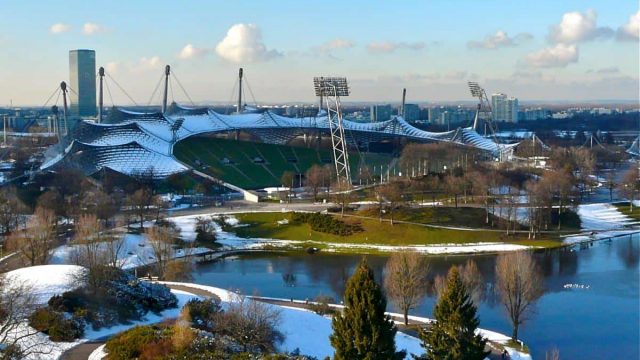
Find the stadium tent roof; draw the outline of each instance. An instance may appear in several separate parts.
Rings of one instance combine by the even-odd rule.
[[[264,134],[263,138],[264,142],[281,142],[306,130],[329,130],[328,119],[324,117],[292,118],[278,115],[270,111],[226,115],[212,111],[175,105],[176,111],[173,115],[164,115],[158,112],[146,113],[114,108],[109,120],[118,122],[111,124],[98,124],[88,121],[81,122],[74,132],[73,140],[63,153],[45,162],[40,169],[48,169],[63,165],[79,167],[89,175],[105,167],[128,175],[139,174],[153,168],[154,176],[160,178],[188,170],[186,166],[175,159],[172,154],[173,142],[198,134],[241,130]],[[408,123],[399,115],[387,121],[363,123],[344,120],[344,126],[348,137],[354,139],[359,137],[380,138],[397,136],[420,142],[449,142],[472,147],[488,152],[497,157],[501,153],[509,152],[516,144],[499,144],[478,134],[473,128],[461,128],[445,132],[429,132],[416,128]]]

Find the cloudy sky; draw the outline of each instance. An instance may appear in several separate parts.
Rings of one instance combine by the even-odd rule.
[[[399,101],[402,87],[406,87],[410,101],[469,100],[465,81],[477,80],[490,92],[504,92],[524,100],[630,100],[638,98],[640,14],[636,0],[604,1],[580,0],[486,1],[358,1],[328,0],[317,2],[297,0],[213,1],[102,1],[100,5],[87,1],[0,1],[0,104],[42,105],[59,82],[68,79],[68,50],[79,48],[96,49],[98,63],[140,104],[148,103],[165,64],[171,64],[175,74],[195,102],[230,101],[238,67],[243,67],[257,102],[313,101],[312,77],[319,75],[343,75],[349,78],[353,101]],[[131,103],[113,82],[110,89],[115,103]],[[175,101],[186,102],[186,96],[176,86],[174,94]],[[159,103],[157,95],[151,102]]]

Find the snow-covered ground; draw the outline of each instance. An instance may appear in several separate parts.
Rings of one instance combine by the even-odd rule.
[[[302,354],[313,356],[321,359],[334,354],[328,337],[332,332],[330,317],[321,316],[305,309],[295,307],[277,306],[281,309],[282,321],[279,329],[285,336],[285,341],[280,345],[279,350],[288,352],[299,349]],[[407,359],[412,359],[411,354],[421,355],[425,350],[420,346],[421,341],[417,338],[398,332],[396,336],[396,344],[397,350],[407,350]],[[234,301],[239,297],[235,293],[215,287],[197,284],[163,282],[167,284],[183,285],[207,291],[216,295],[222,300],[223,304]],[[508,336],[488,330],[481,329],[477,331],[492,342],[506,344],[509,340]],[[531,356],[512,349],[508,349],[512,359],[530,360]],[[410,316],[411,319],[427,323],[433,320],[424,317]],[[402,316],[395,313],[388,313],[393,316]]]
[[[629,226],[640,224],[640,222],[635,221],[631,218],[623,214],[614,206],[608,203],[600,203],[596,204],[587,204],[578,206],[577,213],[580,217],[581,221],[581,226],[583,230],[609,230],[620,229]]]
[[[123,244],[118,253],[118,257],[121,263],[120,264],[123,269],[130,269],[141,266],[150,264],[155,262],[155,256],[151,245],[146,235],[130,234],[125,234],[123,240]],[[50,264],[66,264],[73,263],[73,255],[77,245],[63,245],[54,250]],[[189,254],[196,254],[210,251],[210,249],[198,247],[188,250]],[[174,257],[184,257],[186,252],[182,249],[177,249],[174,254]],[[108,246],[105,242],[105,247]]]
[[[81,277],[84,268],[73,265],[44,265],[40,266],[25,267],[4,274],[8,286],[15,285],[22,285],[26,286],[36,293],[36,302],[39,304],[46,304],[49,299],[53,296],[82,286]]]
[[[305,240],[286,240],[255,238],[241,238],[232,233],[224,231],[216,224],[217,243],[223,245],[223,249],[232,250],[260,249],[266,247],[285,247],[293,245],[309,245],[314,243],[328,247],[327,251],[335,251],[341,249],[358,249],[364,251],[373,251],[390,252],[404,249],[416,251],[426,254],[445,254],[513,251],[531,249],[532,247],[523,245],[486,242],[478,243],[426,245],[394,246],[374,244],[357,244],[325,242],[317,242]],[[168,218],[179,227],[182,239],[188,241],[195,239],[194,225],[198,217],[216,216],[216,213],[184,216]],[[230,226],[242,226],[235,217],[226,213],[225,220]]]

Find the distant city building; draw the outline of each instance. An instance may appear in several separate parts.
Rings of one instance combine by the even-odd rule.
[[[507,97],[507,95],[501,93],[497,93],[492,95],[491,101],[492,103],[492,120],[500,122],[507,122],[516,123],[518,120],[518,99],[514,97]]]
[[[441,117],[440,124],[447,125],[450,130],[452,125],[468,124],[470,125],[474,118],[475,112],[466,108],[458,107],[456,108],[451,108],[441,113]]]
[[[443,123],[441,118],[441,114],[447,109],[441,106],[439,107],[430,107],[428,110],[428,119],[432,125],[433,124],[442,125]]]
[[[519,112],[519,120],[524,121],[534,121],[543,120],[549,117],[550,115],[549,111],[545,109],[541,108],[529,108]]]
[[[407,121],[415,121],[420,119],[421,111],[420,112],[420,107],[416,104],[405,104],[404,113],[404,119]]]
[[[372,105],[370,108],[370,117],[372,122],[377,122],[390,120],[391,118],[392,113],[392,109],[391,105]]]
[[[69,93],[70,97],[70,111],[71,115],[85,117],[97,116],[96,95],[96,71],[95,50],[80,49],[69,51],[69,76],[70,82],[69,86],[71,90]]]

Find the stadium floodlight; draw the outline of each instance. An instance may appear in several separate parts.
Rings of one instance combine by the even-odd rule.
[[[468,85],[472,96],[474,97],[481,98],[483,94],[483,90],[479,85],[477,82],[468,82]]]
[[[330,96],[349,96],[349,89],[346,77],[314,77],[314,84],[315,92],[316,96],[321,96],[325,97]]]
[[[349,187],[351,186],[351,174],[345,133],[343,123],[340,97],[349,95],[349,89],[346,77],[314,77],[314,87],[316,96],[324,99],[326,103],[327,117],[331,138],[334,161],[337,177],[339,182]]]

